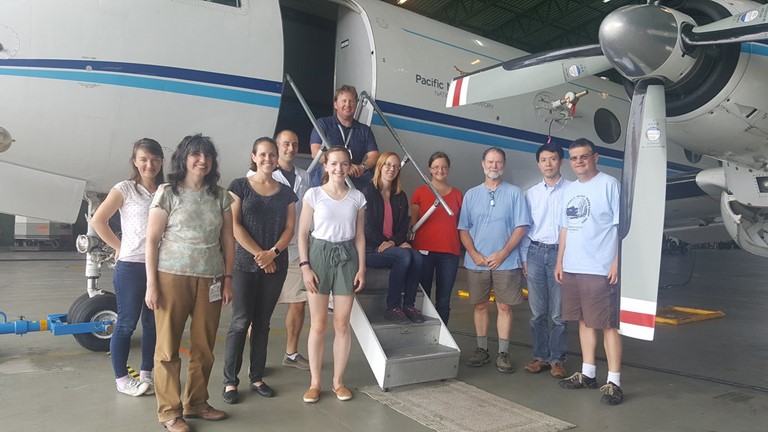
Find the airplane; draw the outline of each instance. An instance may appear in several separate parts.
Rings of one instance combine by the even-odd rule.
[[[0,212],[70,223],[76,220],[84,197],[89,204],[87,215],[94,213],[101,195],[127,176],[130,145],[144,136],[158,140],[169,152],[184,135],[201,132],[212,137],[219,149],[222,186],[246,173],[253,139],[286,128],[295,129],[306,147],[311,126],[291,88],[283,80],[290,73],[314,114],[329,114],[334,87],[350,83],[373,97],[362,101],[361,122],[371,124],[381,149],[404,153],[384,124],[389,123],[408,148],[414,164],[424,167],[429,155],[438,149],[449,154],[453,162],[451,182],[463,191],[481,182],[480,156],[489,145],[505,148],[508,158],[505,179],[525,189],[541,179],[533,154],[547,139],[566,147],[573,138],[586,137],[599,146],[601,170],[620,176],[630,103],[622,86],[593,76],[555,85],[534,94],[468,105],[459,113],[444,106],[451,78],[460,70],[490,66],[526,53],[376,0],[322,0],[307,2],[292,0],[99,0],[2,0],[0,8]],[[102,316],[105,302],[93,300],[108,293],[97,286],[101,267],[112,255],[89,227],[89,234],[78,239],[78,249],[86,253],[87,292],[72,304],[80,316]],[[716,160],[694,157],[670,142],[666,164],[659,177],[716,167]],[[422,182],[416,170],[403,170],[408,192]],[[97,346],[104,346],[105,333],[82,336]],[[574,97],[561,103],[566,94]]]
[[[764,84],[768,63],[768,6],[746,1],[697,0],[678,2],[658,1],[618,8],[605,17],[599,28],[599,44],[569,48],[517,58],[458,77],[452,81],[446,106],[459,106],[519,95],[601,73],[613,67],[623,78],[631,103],[624,155],[619,233],[621,240],[621,282],[620,331],[627,336],[653,340],[665,202],[665,181],[660,174],[666,167],[670,143],[680,144],[690,155],[704,155],[720,160],[721,166],[704,170],[695,176],[696,183],[711,195],[719,198],[722,222],[728,233],[740,247],[753,254],[768,257],[766,226],[768,202],[768,89]]]

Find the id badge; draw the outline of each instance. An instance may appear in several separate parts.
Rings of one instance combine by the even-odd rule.
[[[214,279],[209,289],[209,302],[214,302],[222,300],[221,291],[221,280]]]

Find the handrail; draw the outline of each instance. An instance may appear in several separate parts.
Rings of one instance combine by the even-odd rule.
[[[310,121],[320,137],[322,141],[322,145],[321,149],[314,158],[306,171],[310,174],[316,167],[325,150],[326,150],[330,147],[324,133],[318,124],[316,118],[300,92],[297,86],[289,74],[285,75],[286,80],[292,88]],[[348,175],[345,179],[346,184],[352,189],[356,189]]]
[[[360,98],[369,103],[380,117],[387,128],[404,153],[405,155],[401,163],[401,167],[405,165],[408,161],[413,161],[414,159],[391,125],[382,111],[373,98],[366,92],[366,91],[360,92]],[[439,193],[427,178],[418,165],[414,161],[413,165],[425,184],[429,187],[436,199],[434,204],[412,228],[413,233],[418,229],[434,211],[441,204],[450,216],[454,216],[454,212],[450,208]]]

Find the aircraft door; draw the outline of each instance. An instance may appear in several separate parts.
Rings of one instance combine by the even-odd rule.
[[[365,91],[372,96],[376,96],[375,58],[375,46],[368,16],[361,8],[353,7],[338,7],[338,14],[336,38],[335,88],[345,84],[355,86],[359,93]],[[370,106],[366,105],[359,118],[361,122],[370,125],[373,112]]]

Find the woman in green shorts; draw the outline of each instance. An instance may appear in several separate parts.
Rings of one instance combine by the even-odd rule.
[[[366,202],[362,193],[347,186],[345,180],[350,170],[351,163],[349,153],[344,147],[333,147],[325,153],[323,185],[309,189],[305,194],[298,230],[298,244],[303,282],[308,295],[311,322],[308,340],[308,349],[311,377],[310,387],[303,396],[303,400],[308,403],[318,402],[320,395],[324,336],[327,323],[329,293],[333,293],[334,303],[333,325],[335,334],[333,349],[334,365],[333,390],[339,400],[345,401],[352,398],[352,394],[344,385],[343,378],[350,350],[350,317],[353,301],[353,294],[363,289],[365,277],[365,254],[364,215]]]

